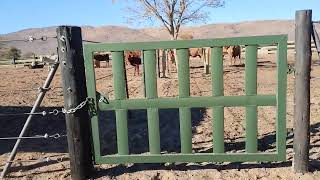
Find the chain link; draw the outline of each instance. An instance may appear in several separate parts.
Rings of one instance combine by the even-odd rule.
[[[77,107],[69,109],[69,110],[64,109],[63,107],[62,112],[62,113],[67,114],[72,114],[76,112],[76,111],[81,109],[87,104],[90,99],[90,98],[87,97],[85,101],[81,102]]]

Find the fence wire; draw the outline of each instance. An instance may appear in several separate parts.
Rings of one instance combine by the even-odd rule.
[[[53,39],[58,37],[56,36],[50,37],[46,36],[42,36],[38,38],[31,36],[30,36],[26,39],[14,39],[4,40],[0,40],[0,42],[4,43],[17,42],[27,42],[42,41],[47,41],[49,39]]]
[[[39,112],[29,113],[31,112],[15,113],[0,113],[0,117],[16,116],[32,115],[40,115],[44,116],[51,115],[58,115],[60,113],[64,113],[62,112],[64,111],[55,109],[52,111],[48,111],[50,112],[45,111]]]
[[[61,135],[58,133],[50,135],[49,136],[47,132],[46,134],[42,135],[27,136],[21,137],[4,137],[0,138],[0,140],[10,140],[25,139],[51,139],[49,138],[57,139],[68,136],[66,134],[62,135]]]
[[[17,159],[17,160],[10,161],[6,161],[6,163],[16,163],[31,162],[35,162],[39,163],[44,162],[57,162],[59,163],[69,159],[69,157],[64,156],[64,157],[48,156],[49,157],[44,157],[36,159],[24,160]]]

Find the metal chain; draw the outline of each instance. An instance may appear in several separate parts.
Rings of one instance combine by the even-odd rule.
[[[76,111],[81,109],[89,102],[90,98],[88,96],[85,101],[81,102],[79,105],[74,108],[67,110],[63,108],[62,109],[60,112],[58,109],[54,109],[54,110],[49,112],[45,111],[40,112],[28,113],[7,113],[1,114],[0,112],[0,117],[13,116],[30,115],[40,115],[44,116],[49,115],[55,115],[55,116],[59,114],[60,113],[68,114],[72,114],[76,112]]]
[[[47,133],[43,135],[28,136],[20,137],[6,137],[0,138],[0,140],[9,140],[24,139],[46,139],[50,138],[57,139],[68,136],[66,135],[61,135],[58,133],[52,135],[48,135]]]
[[[70,110],[67,110],[63,108],[62,109],[62,113],[67,114],[72,114],[76,112],[76,111],[81,109],[89,102],[90,98],[87,97],[84,101],[80,103],[77,107],[69,109]]]

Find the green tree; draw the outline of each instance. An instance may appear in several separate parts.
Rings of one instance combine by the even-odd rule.
[[[19,59],[21,56],[21,50],[17,48],[13,47],[11,47],[8,51],[6,55],[7,58],[12,59]]]

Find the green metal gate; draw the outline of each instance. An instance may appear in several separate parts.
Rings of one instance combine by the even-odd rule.
[[[94,100],[93,106],[90,110],[94,151],[94,161],[99,164],[104,163],[151,163],[174,162],[222,162],[226,161],[233,162],[258,161],[285,161],[286,157],[286,94],[287,72],[287,35],[275,35],[273,36],[263,36],[228,38],[200,40],[187,40],[152,42],[84,44],[85,63],[88,97]],[[222,46],[245,45],[246,54],[245,67],[245,96],[224,96],[223,83],[223,57]],[[212,96],[202,97],[190,97],[189,57],[187,49],[197,47],[211,47],[211,54],[210,58],[212,79]],[[157,91],[156,58],[156,49],[177,49],[179,96],[172,98],[158,98]],[[224,142],[224,107],[246,107],[246,151],[242,153],[225,153]],[[192,153],[191,107],[208,107],[213,109],[213,153]],[[257,50],[259,46],[277,45],[277,94],[263,95],[257,94]],[[124,55],[125,50],[143,50],[145,74],[146,99],[126,99],[126,93]],[[179,108],[181,149],[181,154],[162,154],[160,148],[159,118],[158,109]],[[147,109],[148,126],[149,154],[130,154],[128,144],[127,111],[132,109]],[[95,75],[93,61],[93,52],[112,51],[112,66],[115,96],[115,100],[99,101],[101,95],[96,92]],[[258,152],[257,139],[257,106],[276,106],[276,152]],[[119,152],[115,155],[101,155],[98,118],[98,111],[116,110],[117,146]]]

